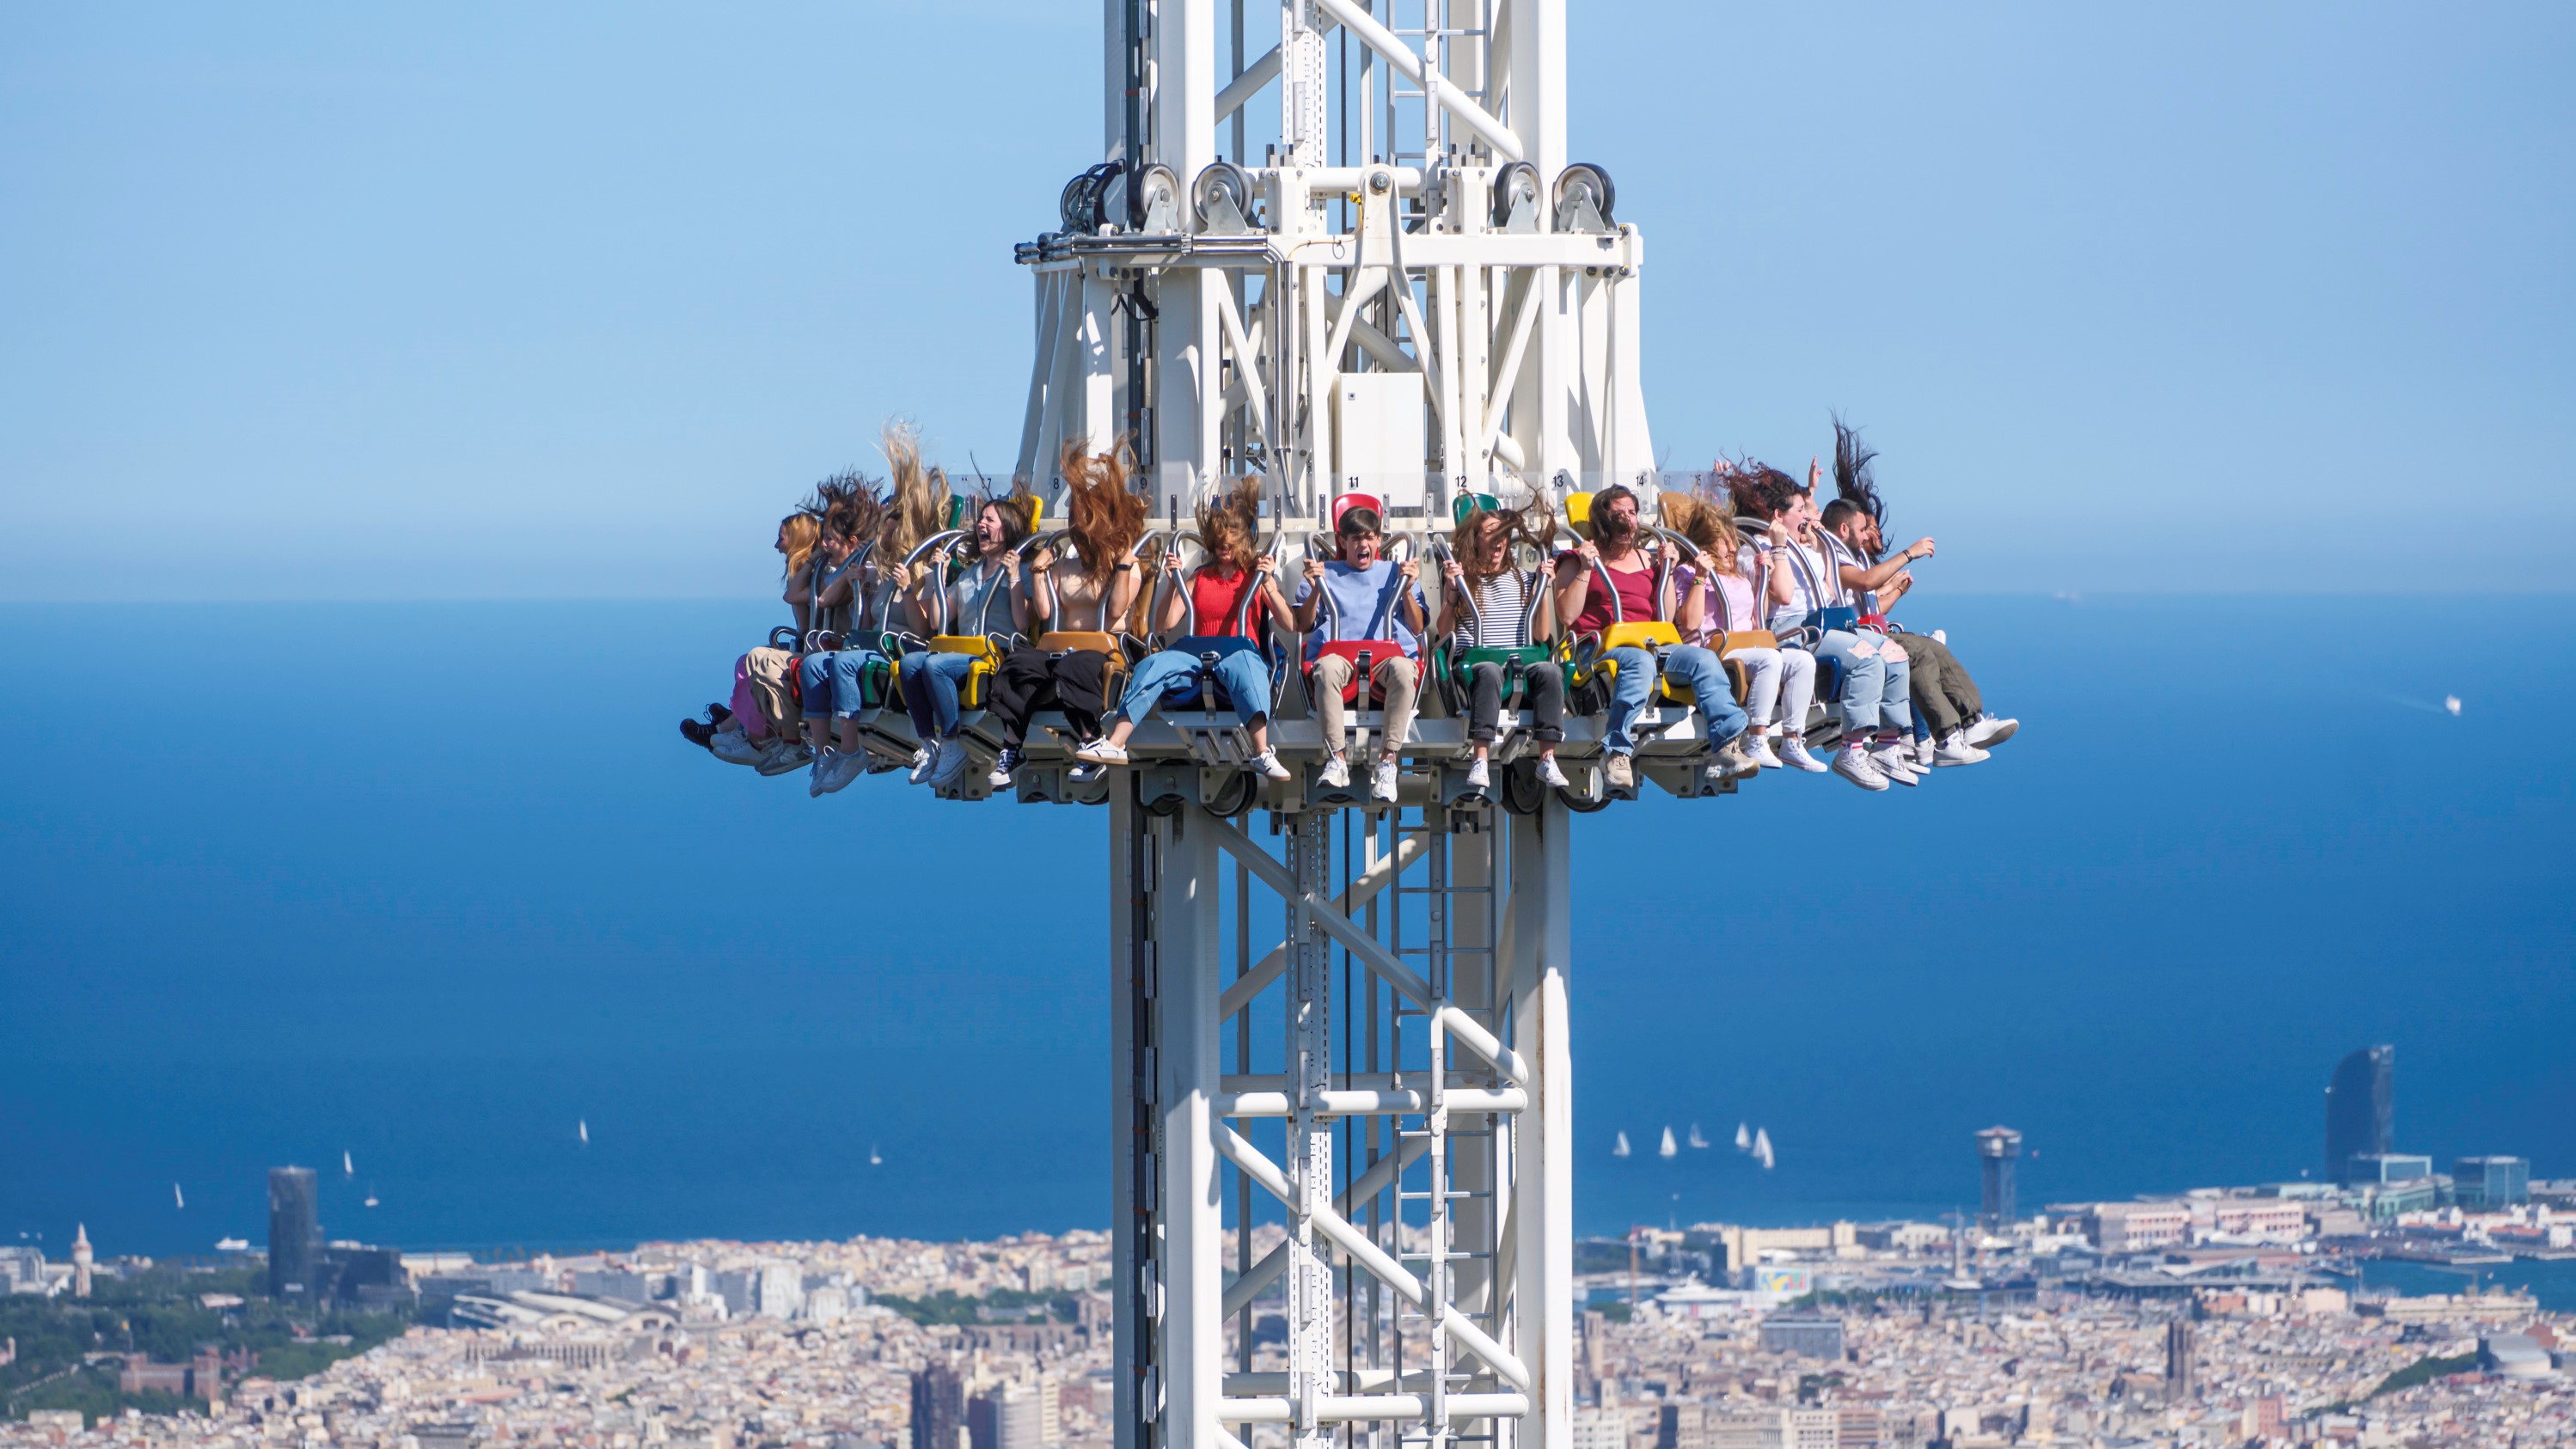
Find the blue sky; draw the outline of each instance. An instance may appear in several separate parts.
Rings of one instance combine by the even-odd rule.
[[[0,19],[0,599],[751,597],[772,586],[767,525],[816,476],[858,462],[888,414],[918,417],[943,461],[1010,456],[1026,366],[1028,282],[1007,260],[1096,144],[1097,6],[968,0],[844,6],[8,6]],[[2575,513],[2576,11],[2562,5],[1762,6],[1573,2],[1574,149],[1617,177],[1621,215],[1646,231],[1648,385],[1658,441],[1676,467],[1747,448],[1787,463],[1817,450],[1829,406],[1870,426],[1901,528],[1942,537],[1941,584],[1962,590],[2558,590],[2576,583],[2563,541]]]

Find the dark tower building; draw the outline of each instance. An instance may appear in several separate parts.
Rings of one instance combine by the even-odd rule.
[[[2002,1231],[2016,1220],[2015,1162],[2020,1152],[2022,1137],[2016,1130],[1997,1126],[1976,1133],[1981,1167],[1981,1225],[1989,1231]]]
[[[2178,1319],[2168,1323],[2166,1339],[2166,1381],[2169,1402],[2192,1399],[2196,1392],[2194,1324],[2186,1319]]]
[[[2393,1045],[2379,1045],[2356,1050],[2342,1060],[2335,1070],[2326,1093],[2325,1153],[2327,1181],[2348,1183],[2353,1156],[2393,1152]]]
[[[309,1298],[316,1287],[317,1250],[320,1240],[316,1175],[311,1169],[290,1166],[269,1170],[268,1288],[272,1299]]]
[[[968,1424],[963,1380],[952,1365],[934,1362],[911,1376],[910,1449],[956,1449],[959,1433]]]

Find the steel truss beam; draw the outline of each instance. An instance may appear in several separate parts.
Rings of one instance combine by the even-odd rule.
[[[1267,840],[1194,804],[1152,814],[1127,790],[1111,800],[1124,910],[1115,923],[1120,1197],[1122,1446],[1213,1444],[1320,1449],[1354,1425],[1374,1444],[1481,1442],[1563,1449],[1570,1436],[1573,1313],[1564,1010],[1567,813],[1552,803],[1536,815],[1410,808],[1382,815],[1320,809],[1277,818]],[[1243,1328],[1276,1318],[1279,1348],[1247,1351]],[[1278,942],[1254,958],[1261,920],[1276,921]],[[1224,1283],[1225,1239],[1238,1237],[1236,1281]]]

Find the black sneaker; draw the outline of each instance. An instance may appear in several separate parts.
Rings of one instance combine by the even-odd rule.
[[[712,739],[716,726],[699,720],[685,719],[679,723],[679,730],[691,743],[701,748],[712,749]]]
[[[720,728],[732,720],[733,712],[724,704],[711,702],[707,708],[706,717],[713,726]]]

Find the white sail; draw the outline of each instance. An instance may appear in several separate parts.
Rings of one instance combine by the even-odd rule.
[[[1695,1122],[1690,1127],[1687,1139],[1687,1145],[1695,1149],[1706,1149],[1711,1145],[1704,1135],[1699,1124]]]
[[[587,1130],[586,1119],[581,1119],[578,1124],[578,1134],[580,1142],[587,1146],[590,1140]]]
[[[1772,1145],[1765,1128],[1756,1131],[1752,1154],[1764,1169],[1769,1170],[1774,1164],[1774,1155]]]
[[[376,1208],[379,1204],[379,1200],[371,1186],[362,1204],[367,1208]]]
[[[1734,1140],[1736,1149],[1740,1151],[1751,1151],[1751,1139],[1748,1128],[1749,1124],[1740,1121]]]
[[[185,1209],[184,1194],[179,1183],[174,1182],[173,1186],[176,1208]]]
[[[870,1166],[881,1165],[883,1160],[877,1146],[872,1143],[869,1161]]]
[[[1631,1147],[1623,1130],[1618,1132],[1613,1156],[1624,1158],[1631,1155]]]
[[[354,1167],[350,1153],[344,1149],[343,1160],[344,1176],[354,1177]]]
[[[1667,1159],[1677,1156],[1678,1149],[1674,1135],[1668,1125],[1663,1130],[1658,1151],[1660,1156]]]

